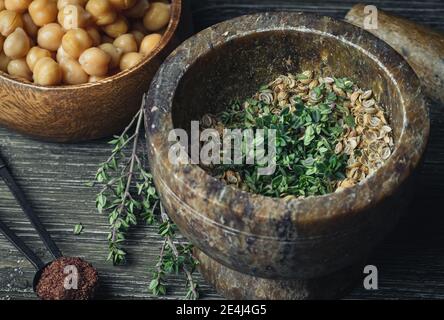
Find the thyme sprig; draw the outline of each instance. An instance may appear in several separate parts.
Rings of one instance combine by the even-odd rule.
[[[161,221],[159,228],[159,233],[164,239],[156,268],[152,276],[152,280],[150,284],[150,288],[155,295],[165,294],[166,290],[164,278],[166,274],[177,273],[183,271],[186,277],[187,292],[185,298],[188,299],[195,300],[199,298],[198,287],[197,283],[194,280],[192,275],[197,265],[197,261],[191,256],[192,246],[188,244],[175,243],[174,238],[175,238],[177,229],[174,223],[170,220],[161,203],[160,205],[161,215],[160,213]]]
[[[193,273],[197,264],[192,255],[192,245],[179,243],[176,238],[176,226],[170,219],[163,208],[153,182],[153,178],[150,172],[146,170],[148,166],[146,152],[141,134],[144,117],[143,107],[142,106],[120,136],[115,136],[109,143],[112,147],[112,152],[108,159],[101,164],[95,176],[95,180],[91,185],[100,185],[101,188],[96,198],[96,208],[100,213],[108,215],[109,226],[108,241],[109,251],[107,259],[116,264],[122,264],[125,260],[127,254],[123,246],[130,227],[138,225],[140,220],[149,225],[156,225],[160,236],[163,240],[157,263],[154,269],[149,287],[153,295],[165,295],[167,291],[167,283],[166,278],[168,274],[174,273],[178,274],[182,272],[185,276],[187,289],[186,299],[198,299],[199,295],[197,282],[193,279]]]

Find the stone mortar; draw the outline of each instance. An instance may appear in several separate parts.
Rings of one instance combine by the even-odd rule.
[[[416,75],[402,57],[382,41],[365,31],[345,22],[310,14],[281,12],[245,16],[221,23],[204,30],[188,40],[175,50],[160,68],[145,99],[146,125],[150,163],[156,185],[166,209],[183,234],[208,257],[206,266],[218,263],[222,266],[206,268],[204,275],[218,287],[223,280],[215,275],[222,268],[228,268],[238,275],[250,275],[239,279],[248,287],[252,276],[275,280],[303,281],[317,278],[320,286],[327,276],[364,260],[370,252],[394,227],[399,219],[411,191],[413,173],[420,163],[429,136],[429,117]],[[199,120],[204,113],[222,111],[234,98],[243,99],[252,95],[262,83],[267,83],[281,73],[298,72],[304,69],[321,70],[323,74],[349,77],[362,88],[372,89],[375,95],[387,109],[394,134],[396,147],[392,155],[376,173],[355,186],[332,194],[288,201],[252,194],[235,189],[210,176],[196,164],[172,164],[168,159],[168,151],[173,142],[168,142],[168,133],[174,128],[190,129],[190,120]],[[271,295],[267,298],[321,297],[316,294],[289,294],[283,297]],[[231,297],[255,298],[254,292],[232,295],[229,290],[221,290]],[[333,290],[331,285],[326,285],[332,297],[342,290]],[[299,291],[296,285],[288,289]],[[230,286],[228,279],[224,286]]]

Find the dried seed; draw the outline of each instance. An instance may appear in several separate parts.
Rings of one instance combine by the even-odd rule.
[[[358,91],[356,91],[352,93],[350,97],[350,101],[352,105],[356,105],[355,104],[360,95],[360,92]]]
[[[366,131],[364,135],[364,139],[365,139],[367,143],[370,143],[376,140],[377,140],[378,136],[377,135],[374,131],[369,130],[367,131]]]
[[[293,78],[288,77],[287,80],[288,78],[288,82],[287,84],[290,89],[293,89],[296,85],[296,80]]]
[[[271,104],[274,100],[273,94],[267,92],[263,92],[259,94],[259,100],[267,104]]]
[[[344,180],[340,183],[340,187],[344,188],[348,188],[354,186],[355,184],[354,180],[349,178],[348,178]]]
[[[382,126],[381,130],[382,130],[387,133],[388,133],[392,132],[392,128],[386,125],[385,125],[383,126]]]
[[[307,70],[302,73],[301,80],[298,80],[303,84],[308,84],[310,83],[313,76],[313,72],[311,70]]]
[[[345,97],[346,96],[345,92],[334,84],[333,87],[333,91],[338,95],[342,97]]]
[[[349,144],[347,144],[344,149],[344,153],[350,155],[353,151],[353,149],[351,145]]]
[[[283,83],[280,84],[274,87],[273,91],[274,93],[278,93],[281,92],[285,90],[285,84]]]
[[[375,105],[375,100],[373,99],[369,99],[371,100],[366,100],[362,102],[362,106],[365,108],[369,108]]]
[[[376,152],[372,152],[370,153],[369,153],[368,157],[368,161],[371,163],[373,163],[380,158],[379,154]]]
[[[335,148],[335,154],[337,154],[341,153],[342,149],[343,151],[343,146],[341,142],[337,143],[337,144]]]
[[[374,127],[378,127],[381,123],[381,120],[380,119],[376,117],[372,117],[369,123],[370,125],[370,126]]]
[[[361,97],[363,99],[361,100],[366,100],[370,98],[371,97],[373,93],[372,90],[368,90],[364,92]]]
[[[287,106],[287,102],[285,99],[278,102],[279,107],[283,108]],[[280,114],[281,111],[279,109],[277,114]]]
[[[296,199],[298,199],[293,195],[288,195],[284,197],[283,200],[286,201],[290,201]]]
[[[376,108],[368,107],[369,108],[365,108],[364,111],[364,112],[369,114],[373,114],[377,113],[378,110]]]
[[[334,78],[330,77],[324,77],[323,80],[324,83],[329,84],[333,84],[335,82]]]
[[[308,86],[310,90],[311,90],[318,86],[318,84],[319,84],[317,80],[314,80],[310,82],[309,86]]]
[[[314,90],[310,91],[309,95],[309,99],[313,102],[319,102],[322,98],[324,96],[320,95],[317,95],[319,94],[315,91]]]
[[[368,126],[370,123],[371,119],[371,115],[367,114],[364,114],[363,119],[363,124],[364,126]]]
[[[352,138],[348,140],[348,144],[353,151],[356,147],[357,147],[358,143],[356,138]]]
[[[387,160],[390,156],[391,155],[391,151],[389,147],[384,147],[386,148],[383,148],[381,153],[381,157],[383,160]]]
[[[286,100],[288,97],[288,93],[284,91],[281,91],[277,96],[277,100],[279,101]]]

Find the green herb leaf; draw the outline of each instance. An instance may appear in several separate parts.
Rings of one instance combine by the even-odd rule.
[[[355,126],[355,117],[354,119],[353,115],[348,115],[347,117],[346,115],[345,121],[346,125],[350,127],[350,128],[354,128]]]
[[[80,222],[78,225],[77,223],[74,227],[73,231],[74,235],[80,235],[84,228],[82,224]]]

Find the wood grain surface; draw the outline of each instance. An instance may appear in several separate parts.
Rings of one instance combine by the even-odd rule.
[[[128,241],[129,260],[126,266],[115,267],[105,261],[107,252],[107,218],[96,212],[94,207],[95,191],[84,185],[93,177],[99,163],[107,158],[110,150],[105,140],[76,144],[57,144],[38,142],[0,127],[0,151],[7,161],[13,174],[26,193],[33,206],[65,254],[82,256],[97,267],[103,280],[99,298],[153,299],[148,290],[151,269],[154,265],[161,244],[155,229],[148,227],[133,229]],[[359,282],[356,288],[347,298],[379,299],[416,298],[444,298],[444,218],[442,206],[442,193],[444,189],[444,107],[433,103],[430,107],[432,121],[430,142],[418,184],[417,192],[408,213],[394,233],[376,250],[369,262],[378,267],[380,280],[378,291],[366,291]],[[195,26],[197,30],[222,20],[243,14],[271,9],[304,10],[341,18],[356,1],[340,1],[206,0],[193,0],[192,5]],[[29,263],[0,235],[0,299],[23,299],[34,298],[31,283],[34,271]],[[444,31],[444,1],[430,1],[373,1],[378,7]],[[0,182],[0,217],[45,258],[44,248],[4,184]],[[166,299],[181,298],[185,293],[185,284],[182,277],[172,276],[168,278],[169,289]],[[206,299],[220,298],[213,289],[200,280],[202,297]],[[72,230],[75,224],[83,222],[85,229],[81,235],[74,236]]]

